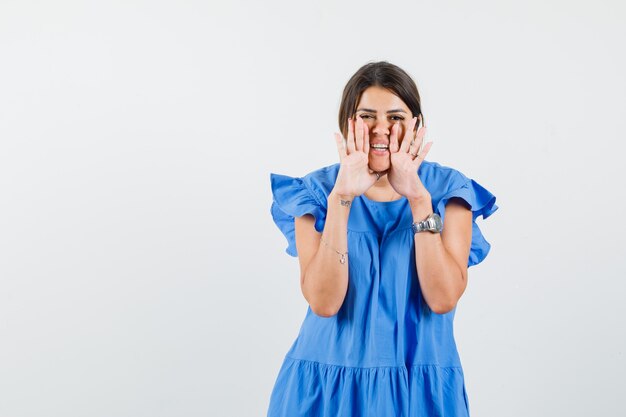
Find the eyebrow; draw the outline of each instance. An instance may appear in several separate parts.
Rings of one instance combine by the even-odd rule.
[[[360,111],[375,113],[376,113],[376,110],[364,108],[361,108],[356,110],[357,112]],[[406,113],[404,110],[400,109],[394,109],[386,112],[387,113]]]

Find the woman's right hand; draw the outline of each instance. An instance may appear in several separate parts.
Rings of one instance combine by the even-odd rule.
[[[365,192],[378,180],[379,176],[369,168],[369,151],[370,149],[368,128],[361,118],[356,119],[356,129],[354,119],[348,118],[348,137],[346,141],[340,133],[334,133],[340,159],[340,167],[334,187],[332,191],[338,195],[351,198],[361,195]]]

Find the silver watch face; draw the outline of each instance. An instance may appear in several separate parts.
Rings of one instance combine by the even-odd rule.
[[[434,226],[434,231],[437,232],[441,232],[443,228],[443,223],[441,218],[438,214],[434,213],[433,213],[431,217],[432,222],[433,220]]]

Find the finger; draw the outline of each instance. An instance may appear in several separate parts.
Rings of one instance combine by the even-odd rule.
[[[433,142],[427,142],[422,151],[419,154],[417,158],[415,158],[416,166],[419,167],[419,165],[420,165],[427,155],[432,146]]]
[[[419,131],[414,133],[414,138],[411,142],[409,149],[409,153],[413,155],[418,154],[419,154],[423,140],[422,141],[423,136],[421,136]]]
[[[364,123],[362,118],[361,117],[357,117],[356,122],[356,150],[358,151],[362,151],[363,149],[363,129]]]
[[[364,132],[363,151],[367,154],[369,154],[370,149],[369,132],[369,128],[367,124],[364,124]]]
[[[414,118],[412,118],[408,125],[402,142],[400,147],[400,151],[405,153],[409,151],[409,147],[411,146],[411,142],[413,139],[414,133],[414,129],[417,119],[415,116]]]
[[[338,133],[334,133],[335,140],[340,160],[341,162],[347,156],[346,149],[346,143],[342,136]]]
[[[355,148],[354,127],[354,121],[351,117],[348,120],[348,128],[347,149],[347,154],[351,154],[351,153],[355,152]]]
[[[390,143],[389,148],[390,152],[398,152],[399,149],[398,140],[399,123],[397,123],[392,126],[390,137]]]
[[[418,130],[414,143],[414,147],[412,147],[412,152],[414,153],[418,152],[419,153],[422,148],[423,142],[424,142],[424,138],[427,132],[427,131],[426,127],[422,127]]]

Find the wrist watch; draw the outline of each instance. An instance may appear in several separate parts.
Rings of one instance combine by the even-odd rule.
[[[443,228],[443,224],[440,216],[435,213],[431,213],[426,219],[420,222],[416,222],[412,224],[412,227],[414,234],[424,231],[429,231],[433,233],[440,233]]]

